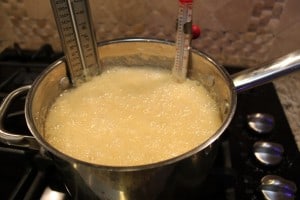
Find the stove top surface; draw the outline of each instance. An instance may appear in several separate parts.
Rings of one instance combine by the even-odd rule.
[[[274,192],[286,195],[296,192],[291,189],[293,185],[299,188],[300,184],[300,155],[290,128],[273,84],[271,83],[238,94],[238,101],[236,113],[228,128],[221,137],[221,143],[215,163],[209,175],[202,185],[192,188],[177,188],[173,185],[169,185],[167,189],[162,193],[159,199],[239,199],[263,199]],[[47,191],[57,199],[77,199],[72,194],[68,194],[58,170],[51,161],[34,152],[0,143],[0,184],[1,190],[0,199],[34,199],[49,198]],[[0,98],[2,99],[12,90],[22,85],[31,84],[36,77],[53,61],[62,56],[62,54],[53,52],[49,46],[44,47],[37,51],[21,51],[17,45],[14,49],[8,49],[0,55]],[[30,135],[24,117],[24,96],[15,101],[7,113],[3,123],[6,130],[16,133]],[[261,134],[251,129],[248,123],[250,114],[266,113],[272,116],[275,123],[274,127],[269,133]],[[288,183],[283,188],[271,185],[266,180]],[[299,190],[294,195],[296,199],[300,199]],[[227,67],[231,73],[238,69]],[[21,55],[21,59],[15,59],[17,55]],[[267,159],[265,155],[274,156]],[[270,123],[268,118],[265,123]],[[274,145],[270,148],[269,144]]]

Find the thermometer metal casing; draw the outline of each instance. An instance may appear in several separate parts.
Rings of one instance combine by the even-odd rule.
[[[179,6],[177,24],[176,46],[176,52],[174,65],[172,71],[173,76],[177,82],[182,82],[185,80],[187,72],[188,67],[189,57],[190,45],[192,37],[192,0],[179,0]]]
[[[67,66],[68,72],[72,82],[73,86],[77,86],[84,82],[88,80],[92,77],[99,74],[101,70],[94,31],[91,21],[90,8],[87,0],[51,0],[51,3],[56,22],[65,56],[67,62]]]

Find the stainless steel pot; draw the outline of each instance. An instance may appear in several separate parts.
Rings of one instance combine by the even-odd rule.
[[[44,124],[48,109],[57,97],[66,89],[70,87],[65,62],[63,58],[54,63],[43,72],[31,86],[24,86],[10,93],[2,103],[0,111],[0,118],[1,122],[12,99],[18,95],[28,91],[25,107],[25,113],[27,124],[33,136],[22,136],[6,132],[1,123],[0,130],[1,141],[7,144],[40,150],[40,152],[52,158],[54,163],[60,168],[65,177],[66,184],[74,197],[87,196],[92,199],[155,199],[160,192],[164,190],[167,184],[181,184],[185,186],[192,187],[202,182],[214,161],[218,144],[218,140],[230,122],[234,114],[237,101],[236,93],[264,83],[278,77],[299,69],[300,65],[300,51],[289,54],[268,65],[255,69],[246,70],[232,76],[223,68],[206,55],[192,49],[188,78],[197,80],[207,88],[219,106],[223,123],[221,127],[205,142],[184,154],[168,160],[143,166],[125,167],[102,166],[81,161],[64,154],[50,145],[43,137],[44,131]],[[128,66],[151,66],[172,69],[175,52],[175,45],[169,42],[149,39],[126,39],[100,43],[99,50],[103,68],[117,65]]]

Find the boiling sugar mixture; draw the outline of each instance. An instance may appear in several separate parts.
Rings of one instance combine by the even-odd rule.
[[[221,125],[220,113],[215,101],[211,97],[206,89],[195,81],[187,79],[184,83],[177,83],[173,81],[170,72],[162,69],[129,67],[115,67],[103,72],[100,76],[96,77],[76,88],[66,91],[60,95],[50,109],[47,118],[45,126],[45,138],[49,143],[62,152],[75,158],[92,163],[113,166],[131,166],[147,164],[169,159],[184,153],[194,148],[208,139]]]

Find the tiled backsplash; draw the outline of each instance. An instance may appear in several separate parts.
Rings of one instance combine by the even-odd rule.
[[[258,64],[300,48],[300,1],[295,0],[194,0],[193,15],[193,23],[202,26],[202,37],[192,42],[194,47],[209,54],[222,64],[226,64],[244,66],[254,66]],[[118,0],[90,0],[90,2],[97,39],[99,41],[133,36],[156,38],[171,40],[175,40],[175,27],[177,11],[177,0],[155,0],[147,1],[129,0],[125,2]],[[60,50],[60,42],[53,16],[50,4],[50,0],[0,0],[0,38],[1,42],[11,43],[18,42],[22,47],[29,48],[38,48],[45,43],[50,43],[56,50]]]

